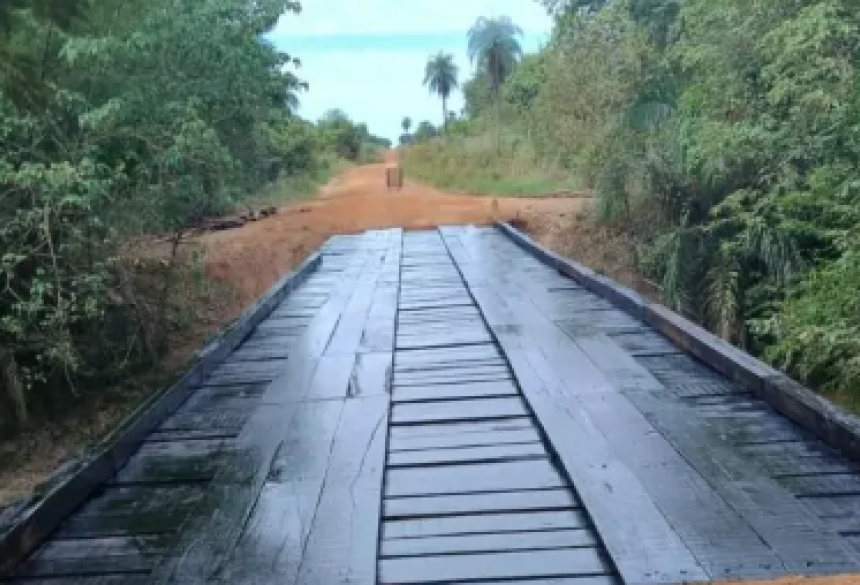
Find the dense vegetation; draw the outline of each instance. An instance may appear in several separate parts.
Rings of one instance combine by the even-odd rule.
[[[450,136],[413,148],[406,160],[481,160],[473,168],[491,168],[499,175],[532,161],[596,192],[602,219],[623,225],[635,238],[641,272],[662,284],[666,303],[712,328],[719,335],[762,356],[817,387],[860,397],[860,223],[860,4],[847,0],[618,0],[542,0],[556,18],[551,40],[538,54],[525,56],[498,87],[486,62],[464,86],[464,119],[452,124]],[[502,135],[502,151],[494,165],[486,144],[496,131]]]
[[[294,115],[304,84],[296,74],[300,62],[261,40],[283,13],[299,11],[299,4],[286,0],[155,0],[129,3],[123,0],[4,0],[0,5],[0,371],[0,431],[8,432],[111,384],[135,368],[151,368],[166,353],[176,309],[172,293],[178,276],[189,267],[176,263],[176,251],[185,232],[206,217],[228,212],[272,183],[319,172],[332,153],[353,161],[369,154],[367,146],[384,142],[336,111],[315,125]],[[165,254],[147,253],[138,238],[151,240],[153,234],[168,238]]]

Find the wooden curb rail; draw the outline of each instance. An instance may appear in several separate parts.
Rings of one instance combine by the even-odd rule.
[[[196,356],[180,379],[171,386],[156,393],[121,422],[114,431],[77,460],[72,466],[66,466],[45,483],[49,486],[41,496],[34,498],[19,511],[7,527],[0,526],[0,578],[6,576],[33,551],[79,506],[84,503],[96,488],[114,475],[140,447],[147,436],[184,403],[199,385],[277,306],[283,299],[306,280],[320,265],[322,257],[317,251],[308,258],[295,270],[281,279],[230,325],[211,340]]]
[[[589,291],[606,299],[625,311],[659,330],[682,349],[692,354],[716,370],[742,385],[783,415],[856,462],[860,462],[860,419],[837,406],[777,370],[733,346],[662,305],[649,302],[634,291],[609,279],[574,261],[566,259],[534,242],[531,238],[507,223],[497,223],[495,227],[521,247],[552,268],[573,279]]]

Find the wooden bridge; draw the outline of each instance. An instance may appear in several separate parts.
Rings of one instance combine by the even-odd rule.
[[[388,230],[334,238],[203,353],[197,366],[177,385],[156,399],[21,516],[0,539],[0,581],[24,585],[254,584],[335,585],[478,583],[486,585],[611,585],[860,572],[860,474],[856,422],[782,376],[661,308],[591,272],[541,249],[510,227],[481,228],[466,226],[419,232]]]

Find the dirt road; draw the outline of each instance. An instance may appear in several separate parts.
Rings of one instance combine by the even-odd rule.
[[[410,180],[407,176],[402,190],[388,191],[385,180],[385,164],[397,161],[396,151],[388,151],[385,163],[355,167],[337,177],[322,189],[318,197],[312,201],[285,206],[277,215],[238,229],[208,234],[198,240],[205,247],[209,275],[219,280],[227,281],[238,288],[237,311],[249,304],[272,285],[280,276],[296,265],[332,235],[356,233],[371,229],[394,227],[417,229],[449,224],[486,224],[494,221],[541,216],[561,217],[577,211],[582,205],[583,199],[500,198],[448,194]]]

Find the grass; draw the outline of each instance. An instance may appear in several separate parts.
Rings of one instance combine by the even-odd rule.
[[[474,137],[454,137],[437,139],[428,143],[414,145],[404,149],[401,161],[405,174],[441,189],[478,195],[540,197],[562,192],[581,191],[581,183],[568,173],[539,159],[524,141],[506,138],[500,155],[492,135]]]
[[[272,206],[276,207],[287,204],[312,198],[318,193],[320,188],[336,175],[350,167],[353,163],[334,157],[323,160],[319,168],[309,172],[290,176],[283,176],[271,185],[262,189],[260,193],[243,201],[240,210],[248,207],[254,209]]]

